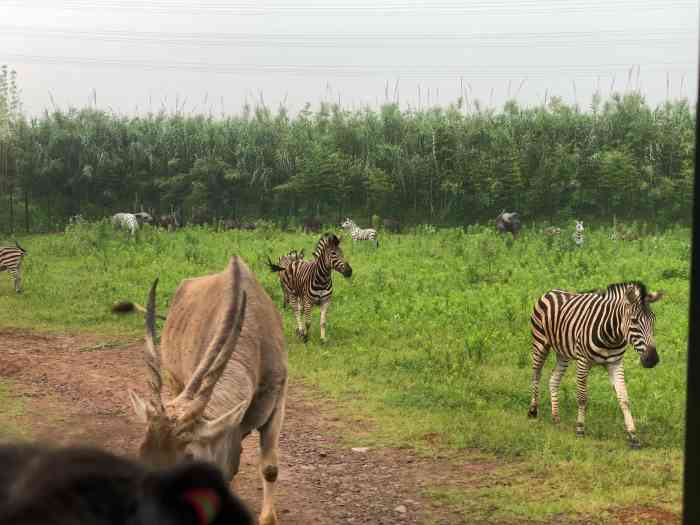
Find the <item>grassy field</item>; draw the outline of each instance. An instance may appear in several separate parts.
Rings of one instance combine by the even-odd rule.
[[[689,231],[681,228],[624,242],[610,241],[607,230],[587,231],[584,248],[576,249],[568,233],[552,240],[531,228],[512,245],[490,229],[476,227],[467,231],[424,228],[413,234],[380,236],[380,248],[343,241],[345,255],[355,271],[350,282],[335,273],[333,302],[329,312],[327,345],[319,343],[318,310],[315,314],[308,345],[296,341],[292,311],[284,313],[292,373],[317,385],[326,395],[342,400],[346,411],[373,420],[376,433],[348,438],[360,443],[411,446],[429,452],[440,449],[495,458],[511,482],[498,486],[476,486],[457,491],[435,487],[432,496],[461,506],[474,519],[544,519],[576,513],[603,516],[608,509],[630,505],[651,505],[677,511],[680,507],[684,426],[688,299]],[[19,238],[27,251],[23,295],[14,295],[10,280],[0,275],[0,325],[52,330],[79,330],[102,333],[111,338],[143,335],[143,320],[136,316],[117,317],[109,312],[112,302],[127,298],[144,303],[151,280],[160,277],[158,310],[163,312],[181,279],[222,270],[232,254],[241,254],[279,306],[283,297],[276,277],[264,263],[269,254],[273,259],[293,248],[311,253],[318,236],[269,230],[216,232],[194,228],[172,233],[143,230],[135,241],[114,233],[108,225],[89,225],[61,234]],[[560,396],[562,423],[556,427],[550,422],[547,382],[554,358],[550,358],[543,377],[540,419],[532,422],[526,416],[530,395],[530,314],[534,299],[553,287],[581,290],[597,288],[622,280],[642,280],[653,290],[664,289],[667,298],[655,305],[657,342],[661,363],[653,370],[642,369],[633,350],[627,353],[626,379],[643,451],[628,450],[622,416],[604,370],[596,367],[590,375],[586,439],[574,437],[576,410],[574,374],[570,369],[564,379]]]

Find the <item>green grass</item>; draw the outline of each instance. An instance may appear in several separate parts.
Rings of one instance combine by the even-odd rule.
[[[415,447],[427,453],[437,446],[469,455],[471,449],[508,460],[503,475],[511,482],[465,488],[435,486],[434,496],[457,504],[484,519],[544,519],[583,512],[593,515],[611,507],[635,504],[680,508],[685,402],[689,253],[689,230],[680,228],[634,241],[612,242],[605,230],[587,231],[584,248],[576,249],[566,231],[560,239],[545,238],[531,229],[512,245],[489,229],[476,227],[466,233],[456,229],[397,236],[382,235],[380,248],[343,241],[346,256],[355,271],[350,282],[335,273],[333,302],[328,313],[328,344],[319,344],[318,310],[315,314],[308,346],[295,340],[292,312],[284,313],[292,374],[316,385],[326,395],[343,401],[344,411],[371,420],[373,431],[347,436],[352,442]],[[163,313],[181,279],[222,270],[232,254],[242,255],[278,306],[283,297],[276,277],[264,264],[268,254],[274,259],[293,248],[312,252],[317,236],[271,230],[220,233],[194,228],[172,233],[143,230],[136,241],[114,234],[106,224],[78,228],[64,235],[34,236],[19,240],[29,253],[25,265],[24,295],[14,295],[9,279],[0,279],[0,324],[55,330],[84,330],[122,338],[143,336],[143,320],[137,316],[116,317],[108,311],[114,300],[129,299],[144,303],[151,280],[159,276],[158,310]],[[586,439],[574,438],[576,410],[574,374],[570,369],[564,379],[560,395],[561,425],[550,423],[547,382],[554,359],[550,358],[543,376],[539,421],[526,418],[530,394],[530,315],[533,301],[551,287],[586,290],[625,280],[643,280],[652,290],[665,289],[667,296],[653,307],[657,315],[656,336],[661,362],[654,370],[642,369],[633,350],[626,357],[626,376],[633,413],[644,449],[638,452],[628,450],[622,416],[604,370],[596,367],[590,375]]]

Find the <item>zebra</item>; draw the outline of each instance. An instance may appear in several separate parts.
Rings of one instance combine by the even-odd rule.
[[[19,244],[15,239],[15,247],[0,247],[0,272],[7,271],[13,279],[14,283],[15,293],[22,293],[21,284],[21,265],[23,258],[27,253]]]
[[[584,239],[583,233],[584,229],[583,222],[576,220],[575,232],[572,237],[573,237],[575,244],[579,247],[583,245]]]
[[[130,213],[118,213],[113,215],[111,219],[112,224],[117,228],[123,228],[127,230],[131,235],[135,234],[139,227],[138,221],[135,215]]]
[[[610,284],[605,290],[576,293],[557,289],[545,293],[535,304],[531,318],[532,328],[532,357],[533,361],[532,396],[528,414],[532,418],[537,417],[539,384],[542,368],[551,349],[555,351],[557,360],[549,382],[553,423],[559,423],[558,389],[565,371],[571,361],[575,361],[578,408],[576,435],[583,436],[585,415],[587,403],[587,376],[592,366],[598,364],[606,366],[611,383],[615,391],[623,414],[631,448],[640,448],[631,412],[624,378],[623,357],[627,344],[632,345],[639,354],[642,367],[653,368],[659,362],[654,335],[655,317],[649,306],[663,297],[663,292],[651,293],[641,281]]]
[[[561,229],[556,227],[548,227],[544,229],[544,234],[548,236],[557,236],[561,234]]]
[[[350,265],[344,258],[339,239],[335,234],[326,233],[319,241],[313,254],[314,259],[310,261],[298,259],[284,267],[273,263],[268,256],[268,264],[272,272],[279,272],[279,277],[286,296],[294,311],[297,323],[297,334],[304,342],[308,341],[312,305],[320,305],[320,327],[321,341],[326,342],[325,328],[327,311],[330,305],[333,288],[332,279],[332,270],[337,271],[347,278],[351,277],[352,269]],[[304,318],[304,323],[302,323],[302,309]]]
[[[280,257],[277,265],[281,268],[286,268],[288,265],[297,260],[302,261],[304,258],[304,251],[303,249],[299,251],[293,250],[287,254]],[[283,294],[283,308],[286,309],[289,303],[289,295],[287,290],[282,282],[281,273],[280,274],[280,283],[282,288]]]
[[[375,244],[375,248],[378,248],[379,244],[377,237],[377,231],[371,228],[363,229],[359,228],[356,223],[349,218],[345,218],[347,219],[342,223],[341,227],[350,233],[353,241],[362,240],[372,240]]]

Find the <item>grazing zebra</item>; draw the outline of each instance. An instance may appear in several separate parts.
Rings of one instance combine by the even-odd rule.
[[[303,249],[299,251],[293,250],[287,254],[280,257],[277,265],[281,268],[286,268],[288,265],[297,260],[302,261],[304,258],[304,251]],[[286,309],[289,303],[289,295],[287,290],[282,282],[282,275],[280,272],[280,283],[282,288],[283,294],[283,308]]]
[[[334,234],[326,233],[319,241],[313,255],[315,260],[307,261],[297,259],[284,267],[275,264],[268,258],[268,264],[272,272],[279,272],[279,276],[282,286],[295,313],[297,324],[297,335],[306,342],[309,334],[311,311],[313,305],[320,305],[320,325],[321,341],[325,343],[325,328],[327,311],[329,307],[332,293],[332,269],[349,278],[352,274],[352,267],[345,261],[340,244],[340,239]],[[304,321],[302,324],[302,311],[303,310]]]
[[[113,215],[111,221],[113,225],[117,228],[123,228],[127,230],[131,235],[135,234],[139,227],[138,221],[135,215],[130,213],[118,213]]]
[[[556,227],[549,227],[544,230],[544,234],[548,236],[557,236],[561,234],[561,229]]]
[[[378,242],[376,230],[371,228],[363,229],[359,228],[354,221],[353,222],[350,218],[346,218],[341,227],[350,233],[353,241],[362,240],[373,240],[377,249],[379,244]]]
[[[635,281],[608,285],[606,290],[578,293],[561,290],[552,290],[543,295],[535,304],[531,318],[533,343],[532,350],[533,366],[531,402],[528,415],[536,418],[538,411],[538,394],[541,371],[550,350],[555,350],[557,361],[549,382],[553,422],[559,423],[558,390],[565,371],[571,361],[575,362],[578,408],[576,431],[577,436],[584,436],[584,424],[587,401],[587,377],[590,369],[594,364],[606,365],[611,383],[616,393],[624,418],[631,448],[640,448],[631,412],[624,379],[623,356],[628,344],[632,345],[640,355],[641,364],[646,368],[652,368],[659,362],[654,335],[655,317],[649,305],[660,299],[664,294],[650,292],[643,283]]]
[[[584,239],[583,233],[584,229],[583,222],[577,220],[576,222],[575,231],[573,235],[574,242],[579,247],[583,245]]]
[[[23,257],[28,253],[15,241],[15,247],[0,247],[0,272],[7,271],[14,280],[14,286],[16,293],[21,293],[21,265]]]

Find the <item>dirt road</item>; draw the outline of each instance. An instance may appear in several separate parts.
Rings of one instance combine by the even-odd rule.
[[[423,458],[408,450],[382,448],[354,451],[342,440],[347,432],[372,432],[370,424],[339,417],[336,406],[322,399],[312,387],[291,381],[287,406],[287,413],[281,438],[280,476],[278,486],[278,514],[282,525],[358,523],[383,524],[441,524],[478,523],[459,512],[424,496],[428,488],[439,486],[457,489],[484,485],[485,481],[498,484],[509,483],[492,477],[496,464],[471,459]],[[119,453],[134,454],[144,427],[133,418],[127,394],[127,387],[144,394],[145,379],[142,369],[142,343],[115,344],[98,336],[46,334],[0,328],[0,379],[11,379],[13,395],[22,398],[24,409],[16,426],[29,429],[33,438],[56,444],[80,443],[98,445]],[[262,493],[256,466],[257,434],[246,439],[241,468],[241,496],[258,511]],[[678,516],[654,508],[636,507],[618,510],[610,523],[680,523]],[[554,520],[550,524],[572,522]]]
[[[281,443],[280,479],[278,485],[278,514],[283,524],[387,523],[461,523],[461,516],[434,505],[420,493],[441,473],[455,475],[457,467],[447,462],[439,465],[404,450],[374,449],[358,452],[342,444],[339,439],[345,425],[357,426],[357,422],[342,421],[317,399],[312,389],[292,382]],[[3,348],[0,354],[0,377],[13,380],[13,391],[24,399],[24,412],[19,425],[31,429],[32,438],[55,443],[91,443],[121,453],[134,454],[143,428],[132,416],[126,387],[144,393],[141,342],[112,348],[97,336],[48,335],[3,329],[0,333]],[[261,499],[261,487],[256,468],[257,434],[246,439],[241,469],[242,497],[257,509]]]

